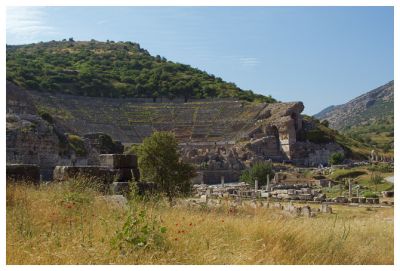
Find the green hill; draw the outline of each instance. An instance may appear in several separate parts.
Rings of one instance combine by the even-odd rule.
[[[271,96],[258,95],[249,90],[242,90],[233,83],[225,82],[220,78],[190,66],[169,61],[163,57],[151,55],[137,43],[127,42],[75,41],[72,39],[60,41],[42,42],[34,44],[14,46],[7,45],[6,56],[7,79],[17,85],[27,89],[66,94],[70,94],[95,97],[140,97],[153,98],[162,97],[173,98],[177,97],[186,98],[224,98],[231,97],[249,101],[276,102]]]

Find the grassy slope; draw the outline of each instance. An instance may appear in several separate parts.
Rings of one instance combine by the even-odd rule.
[[[393,191],[393,184],[385,181],[383,181],[375,186],[370,180],[373,173],[365,167],[357,167],[352,169],[337,169],[331,174],[326,177],[339,182],[343,185],[336,185],[331,188],[324,188],[323,191],[327,196],[331,198],[339,196],[342,196],[343,193],[347,193],[348,187],[344,183],[342,178],[353,175],[354,176],[349,178],[353,179],[353,184],[357,184],[362,187],[359,191],[361,197],[364,192],[372,192],[380,195],[380,192],[385,191]],[[376,172],[383,177],[393,176],[394,172],[388,172],[382,173]]]
[[[53,41],[19,46],[7,46],[7,79],[24,88],[70,94],[107,97],[193,97],[197,98],[218,97],[233,97],[250,101],[275,102],[273,98],[255,94],[251,91],[245,91],[239,88],[233,83],[228,83],[219,78],[202,71],[183,64],[171,62],[162,57],[150,55],[148,51],[141,48],[139,44],[130,42],[66,41]]]
[[[186,207],[170,208],[160,203],[155,204],[136,201],[134,205],[141,210],[146,210],[147,219],[157,219],[168,230],[163,235],[164,241],[163,245],[137,249],[132,251],[112,249],[111,240],[124,223],[127,211],[109,204],[98,198],[96,193],[74,189],[65,184],[60,183],[36,188],[26,186],[8,186],[7,191],[7,229],[6,258],[7,264],[246,264],[393,264],[394,251],[393,226],[393,209],[374,209],[334,206],[334,215],[321,214],[311,219],[286,216],[282,211],[263,208],[255,209],[248,207],[232,212],[227,206],[214,209],[190,209]]]
[[[356,125],[345,129],[341,132],[346,135],[354,139],[365,143],[369,145],[373,148],[379,150],[387,155],[393,156],[394,150],[394,125],[393,112],[392,114],[384,118],[372,121],[369,123],[360,125]]]

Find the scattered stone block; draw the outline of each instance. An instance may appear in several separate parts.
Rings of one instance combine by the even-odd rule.
[[[359,203],[366,203],[366,198],[364,197],[359,197]]]
[[[288,189],[287,192],[287,194],[291,195],[295,195],[295,189]]]
[[[344,197],[336,197],[335,200],[335,202],[340,203],[347,203],[348,202],[348,198]]]
[[[300,198],[298,199],[303,200],[313,200],[313,196],[310,194],[301,194],[297,196]]]
[[[331,214],[332,212],[332,207],[326,204],[322,204],[321,207],[321,211],[322,213],[326,213]]]
[[[385,197],[392,198],[394,197],[394,191],[382,191],[382,195]]]
[[[12,182],[23,182],[30,183],[39,184],[40,180],[40,169],[38,165],[22,164],[7,164],[6,167],[6,174],[7,182],[11,181]]]
[[[374,204],[375,200],[375,198],[366,198],[366,203],[369,204]]]
[[[301,207],[297,207],[292,205],[288,205],[286,210],[291,214],[294,215],[299,216],[301,213]]]
[[[137,168],[137,159],[136,155],[113,154],[101,154],[100,156],[99,154],[100,165],[104,167],[107,167],[115,169],[128,168]]]
[[[357,197],[352,197],[351,199],[351,203],[359,203],[359,198]]]
[[[301,209],[301,215],[303,216],[310,217],[311,215],[311,210],[309,206],[303,206]]]
[[[267,192],[261,192],[261,198],[269,198],[271,195],[271,193]]]
[[[318,193],[316,197],[314,197],[314,201],[324,201],[326,199],[326,195],[322,193]]]
[[[199,203],[207,203],[208,199],[207,195],[201,195],[199,201]]]

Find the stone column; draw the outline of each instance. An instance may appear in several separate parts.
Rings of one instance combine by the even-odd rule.
[[[352,197],[352,183],[351,185],[352,179],[349,178],[348,180],[349,190],[349,197]]]
[[[268,173],[267,178],[267,192],[270,192],[270,176]]]
[[[259,180],[255,179],[255,191],[258,191],[258,181]]]
[[[221,176],[221,186],[224,187],[224,176]]]

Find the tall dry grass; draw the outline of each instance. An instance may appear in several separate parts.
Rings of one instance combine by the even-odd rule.
[[[320,214],[315,218],[291,217],[280,211],[266,208],[234,210],[227,207],[198,209],[181,206],[171,208],[162,201],[132,201],[133,211],[111,204],[100,197],[98,190],[79,184],[57,183],[37,188],[24,185],[7,186],[7,264],[393,264],[394,253],[393,226],[393,209],[371,209],[348,207],[334,207],[335,215]],[[148,246],[135,246],[127,241],[126,234],[119,241],[126,244],[123,250],[114,245],[117,232],[123,232],[127,214],[136,212],[145,213],[144,221],[153,225],[144,231],[152,232],[164,241]],[[134,224],[137,230],[143,229],[135,214],[130,222]],[[165,233],[159,232],[161,228],[166,229]]]

